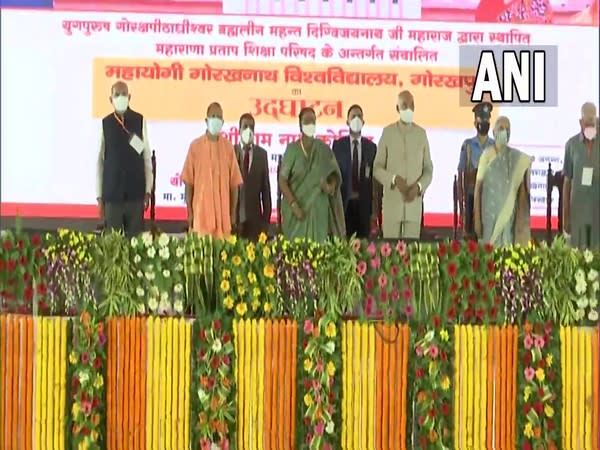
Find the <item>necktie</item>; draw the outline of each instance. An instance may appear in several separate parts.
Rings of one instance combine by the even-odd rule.
[[[250,152],[250,147],[248,146],[249,147],[245,147],[244,152],[243,162],[244,170],[244,175],[247,175],[249,170],[250,160],[249,156]]]
[[[359,192],[359,165],[358,144],[358,140],[353,140],[352,164],[352,188],[353,192]]]

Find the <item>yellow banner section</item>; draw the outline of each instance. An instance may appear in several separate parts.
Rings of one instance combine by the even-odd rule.
[[[306,105],[315,108],[320,125],[342,125],[346,120],[348,108],[355,103],[361,105],[365,114],[365,121],[371,125],[383,126],[398,119],[395,109],[398,93],[407,88],[415,96],[415,121],[422,126],[449,129],[470,127],[473,122],[473,114],[468,101],[475,77],[455,68],[416,66],[397,67],[368,65],[334,65],[307,63],[290,64],[258,62],[94,59],[93,116],[98,119],[110,112],[109,96],[112,84],[119,80],[127,81],[132,95],[132,105],[149,119],[180,121],[205,119],[207,105],[216,100],[223,106],[226,121],[236,121],[244,113],[251,112],[259,123],[297,123],[299,110]]]

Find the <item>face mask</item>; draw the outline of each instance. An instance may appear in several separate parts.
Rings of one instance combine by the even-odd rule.
[[[207,119],[207,126],[209,134],[215,136],[219,134],[221,130],[223,125],[223,121],[219,118],[215,117],[212,117]]]
[[[360,133],[361,129],[362,129],[363,123],[362,119],[359,117],[355,117],[350,121],[349,125],[350,129],[353,133]]]
[[[402,109],[399,111],[400,119],[404,123],[408,124],[412,123],[413,119],[413,112],[411,109],[407,108],[408,109]]]
[[[128,108],[129,100],[128,96],[124,95],[120,95],[116,97],[113,97],[112,102],[114,108],[116,112],[121,113],[125,112]]]
[[[490,124],[489,122],[478,122],[477,125],[477,130],[479,135],[483,136],[487,136],[488,132],[489,132]]]
[[[242,144],[247,145],[252,143],[253,139],[253,133],[251,129],[249,128],[245,128],[241,133],[241,140]]]
[[[314,124],[305,124],[307,125],[302,125],[302,133],[306,136],[311,138],[315,135],[316,125]]]
[[[508,142],[509,137],[508,132],[507,130],[503,129],[502,130],[498,130],[495,134],[495,139],[497,144],[502,147],[506,145]]]
[[[592,140],[596,137],[597,133],[596,127],[592,126],[587,126],[589,127],[584,128],[583,133],[586,139],[591,140]]]

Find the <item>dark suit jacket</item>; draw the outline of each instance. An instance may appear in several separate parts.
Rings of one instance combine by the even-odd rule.
[[[244,200],[246,219],[245,224],[252,232],[250,233],[258,235],[261,231],[266,232],[270,221],[271,211],[271,195],[269,175],[268,157],[265,149],[255,145],[252,151],[252,158],[249,173],[244,173],[243,160],[243,149],[238,145],[235,146],[236,153],[243,179],[243,184],[240,189],[240,195],[243,190],[243,200],[240,196],[240,201]]]
[[[374,193],[373,164],[377,148],[373,142],[361,136],[361,164],[359,168],[359,200],[361,207],[361,216],[368,221],[373,211],[373,197]],[[352,150],[351,137],[347,136],[334,141],[332,148],[340,169],[342,177],[342,182],[341,191],[344,208],[346,210],[352,191]]]

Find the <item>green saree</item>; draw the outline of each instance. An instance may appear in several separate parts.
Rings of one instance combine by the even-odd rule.
[[[321,242],[332,236],[345,237],[345,223],[340,186],[341,174],[334,155],[327,145],[321,141],[315,138],[310,152],[307,156],[302,149],[299,140],[288,145],[283,156],[280,169],[280,176],[286,179],[293,194],[305,217],[301,220],[297,219],[287,201],[283,200],[281,207],[283,235],[288,239],[305,238]],[[321,191],[321,180],[336,179],[337,185],[335,194],[331,196]]]

